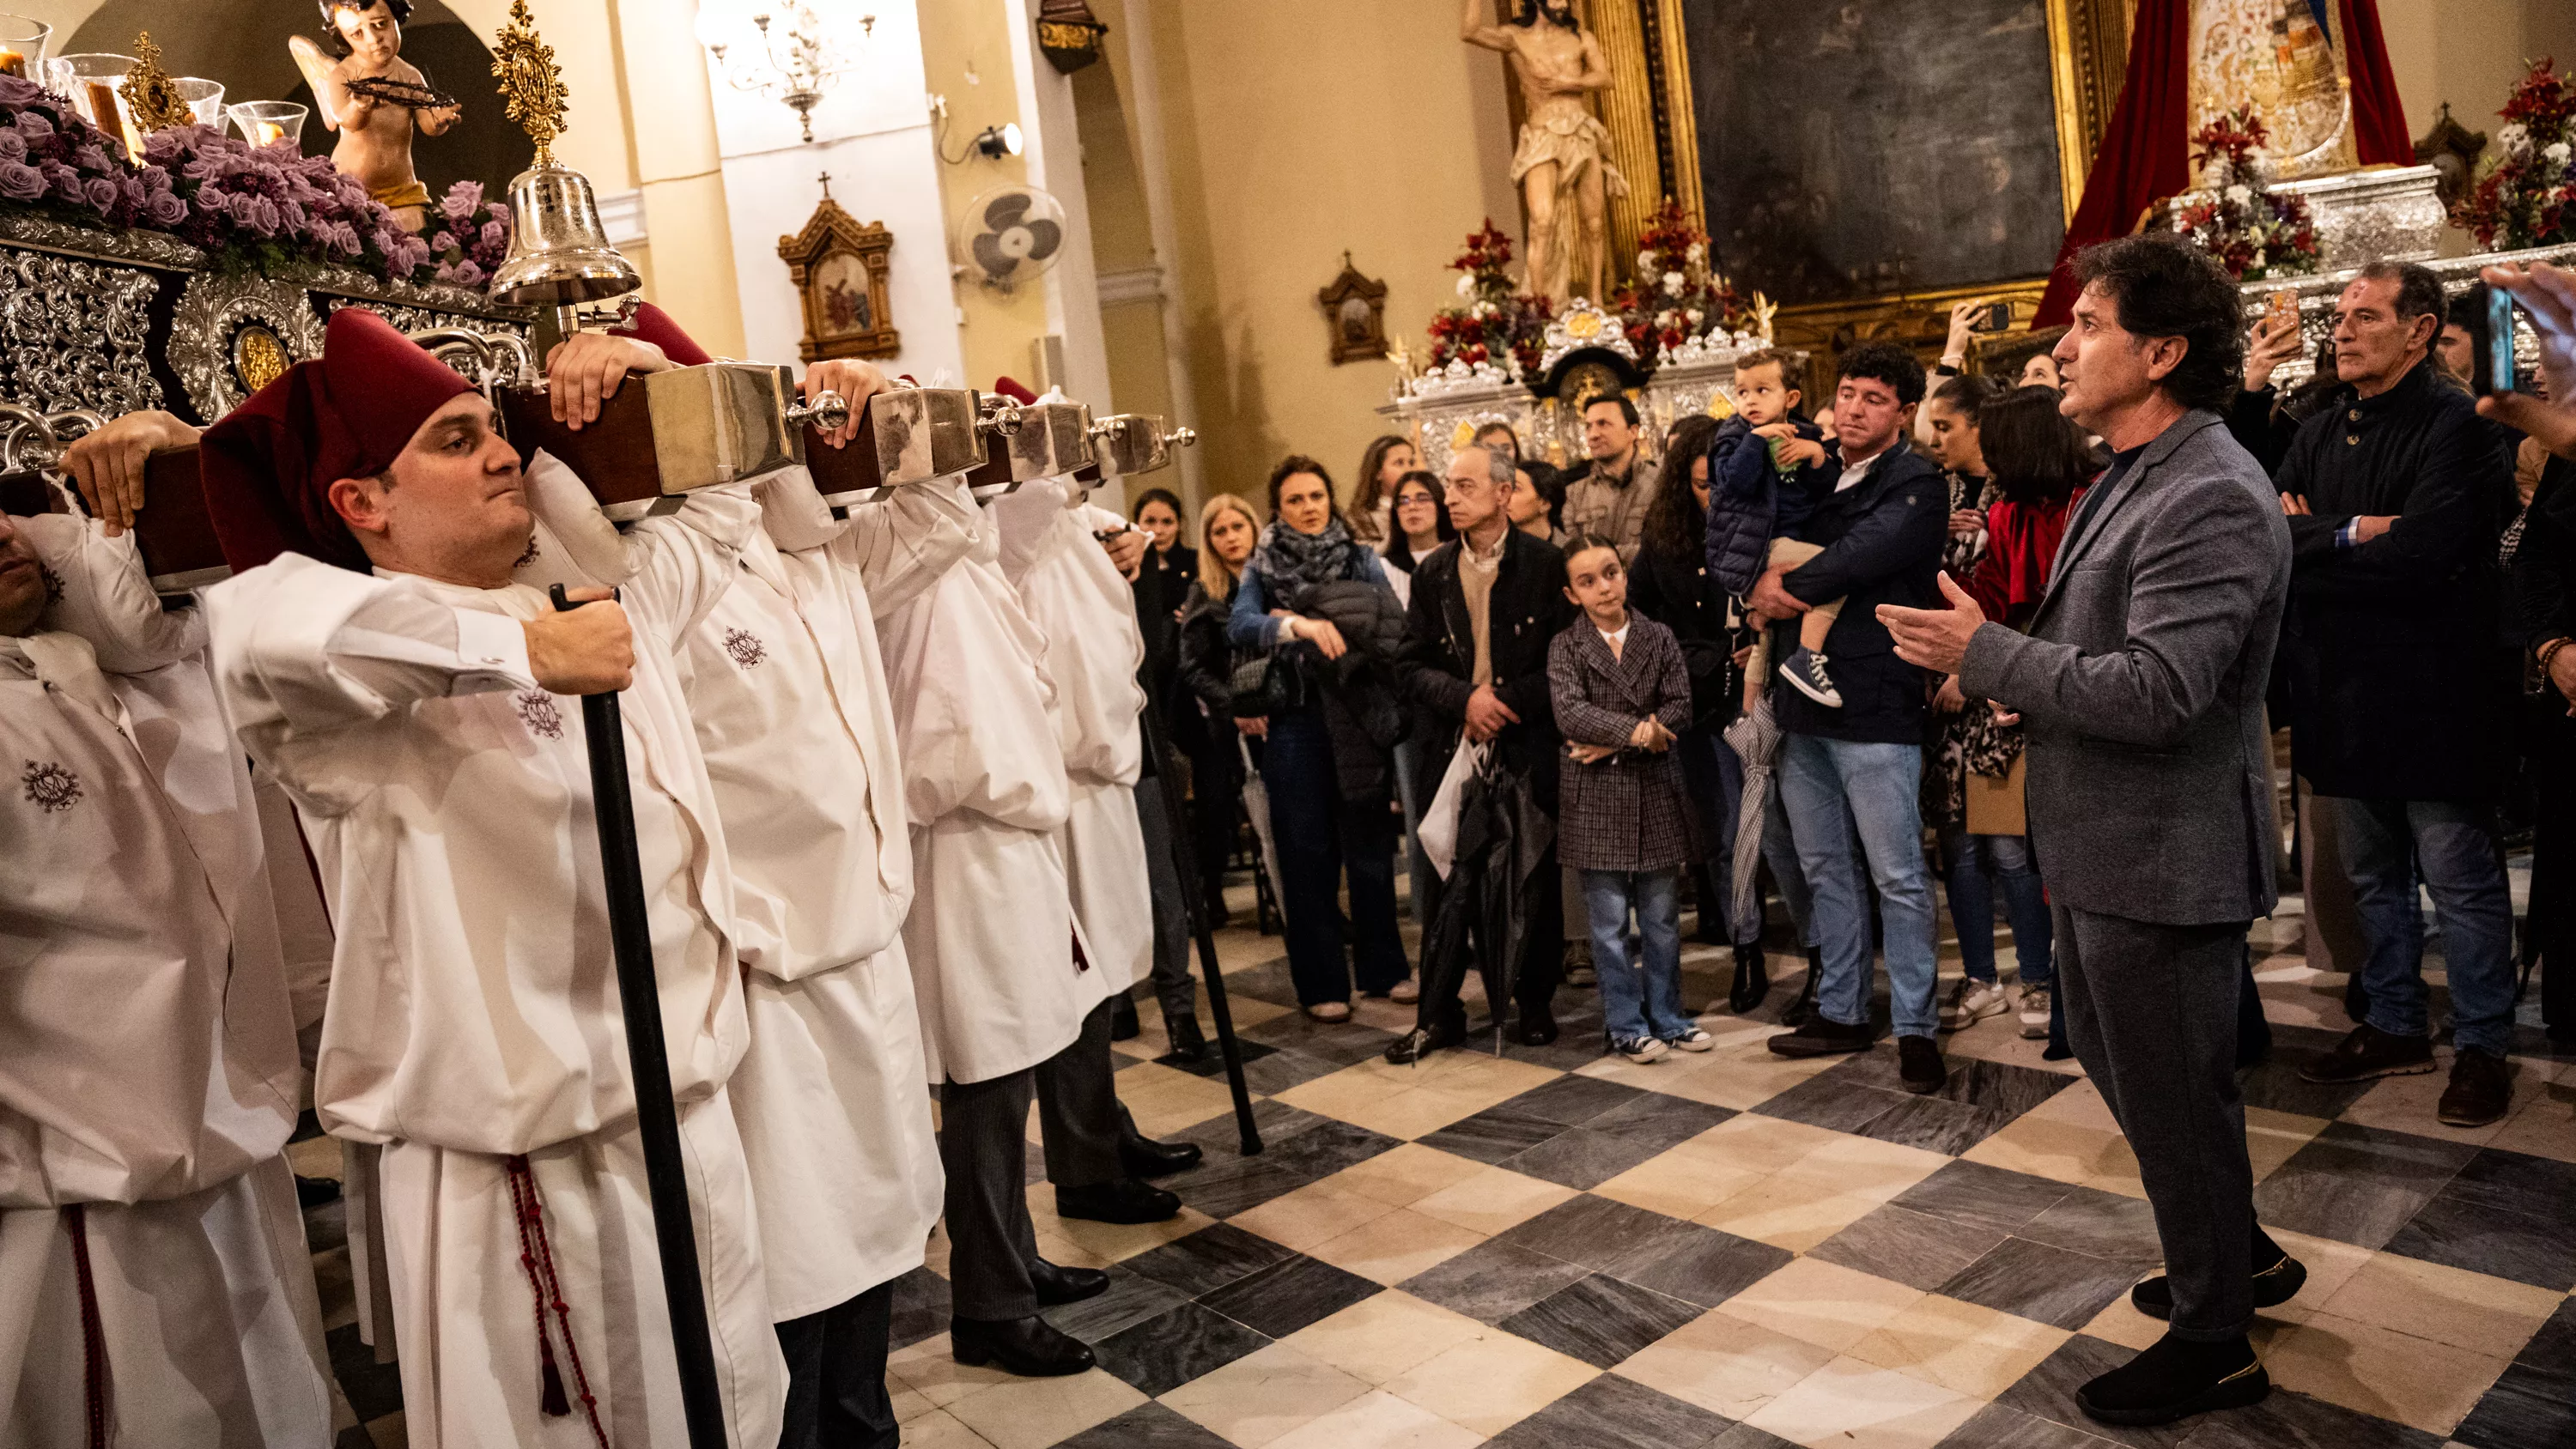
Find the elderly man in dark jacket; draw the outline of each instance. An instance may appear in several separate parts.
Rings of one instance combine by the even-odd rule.
[[[1918,1094],[1938,1091],[1947,1077],[1934,1037],[1937,1026],[1934,891],[1921,846],[1919,794],[1928,709],[1924,671],[1896,657],[1888,630],[1875,616],[1879,604],[1926,607],[1939,598],[1935,580],[1948,518],[1948,489],[1938,469],[1903,442],[1926,386],[1923,368],[1910,354],[1890,344],[1866,344],[1845,355],[1836,395],[1834,445],[1794,442],[1793,450],[1819,450],[1836,490],[1806,520],[1805,538],[1826,550],[1795,570],[1765,573],[1748,601],[1766,619],[1785,620],[1836,597],[1847,601],[1826,642],[1844,704],[1835,709],[1775,684],[1769,697],[1782,733],[1777,787],[1813,897],[1812,922],[1823,966],[1815,1014],[1794,1032],[1770,1039],[1770,1050],[1791,1057],[1865,1050],[1875,1036],[1870,1022],[1872,930],[1856,855],[1863,856],[1878,892],[1902,1085]]]
[[[2368,951],[2361,969],[2368,1014],[2334,1052],[2302,1069],[2309,1081],[2344,1083],[2434,1070],[2416,881],[2419,872],[2438,909],[2451,995],[2455,1060],[2437,1115],[2448,1126],[2484,1126],[2505,1114],[2512,1091],[2505,1059],[2513,997],[2512,908],[2495,832],[2513,662],[2490,645],[2498,606],[2495,549],[2512,468],[2499,436],[2428,354],[2445,318],[2441,282],[2420,265],[2385,263],[2365,268],[2339,298],[2335,331],[2338,405],[2303,424],[2276,479],[2294,543],[2292,601],[2280,651],[2290,694],[2295,765],[2321,797],[2330,797]]]
[[[1443,779],[1460,738],[1490,742],[1506,767],[1527,777],[1542,809],[1554,812],[1561,744],[1553,722],[1547,666],[1549,645],[1575,614],[1564,592],[1563,555],[1554,545],[1512,527],[1507,513],[1515,466],[1508,455],[1473,446],[1455,453],[1444,481],[1445,506],[1460,535],[1417,565],[1397,672],[1401,689],[1427,714],[1434,729],[1426,742],[1425,780]],[[1561,968],[1556,949],[1564,931],[1560,874],[1552,849],[1537,873],[1539,898],[1530,903],[1518,981],[1519,1041],[1544,1046],[1558,1036],[1550,1005]],[[1390,1050],[1390,1060],[1404,1061],[1464,1039],[1463,1011],[1453,995],[1438,1001],[1426,981],[1417,1030]]]

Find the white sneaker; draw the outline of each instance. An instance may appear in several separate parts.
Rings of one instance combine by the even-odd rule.
[[[1668,1040],[1668,1045],[1673,1049],[1685,1052],[1700,1053],[1710,1051],[1714,1044],[1713,1036],[1695,1026]]]
[[[1942,1013],[1942,1028],[1953,1031],[1965,1028],[1979,1020],[2002,1013],[2010,1005],[2000,983],[1964,977],[1954,986]]]
[[[2052,1011],[2052,989],[2048,986],[2021,987],[2018,1006],[2021,1035],[2024,1039],[2044,1040],[2049,1036]]]
[[[1633,1063],[1643,1064],[1652,1063],[1667,1055],[1670,1049],[1662,1040],[1649,1036],[1613,1041],[1613,1049]]]

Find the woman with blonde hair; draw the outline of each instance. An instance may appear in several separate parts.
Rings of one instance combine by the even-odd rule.
[[[1202,506],[1196,576],[1182,605],[1179,648],[1180,681],[1204,721],[1190,755],[1193,803],[1193,828],[1207,920],[1219,926],[1229,919],[1222,886],[1235,835],[1244,774],[1236,721],[1231,712],[1232,649],[1225,639],[1225,625],[1244,568],[1262,527],[1251,505],[1238,494],[1212,493]],[[1244,721],[1247,731],[1257,737],[1267,721]]]

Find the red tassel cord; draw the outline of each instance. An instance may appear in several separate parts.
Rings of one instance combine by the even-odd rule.
[[[88,1449],[107,1449],[110,1405],[110,1379],[106,1347],[87,1239],[84,1204],[72,1204],[63,1209],[65,1225],[71,1239],[78,1294],[84,1362],[84,1381]]]
[[[572,1332],[569,1306],[564,1298],[542,1218],[542,1208],[527,1157],[515,1154],[506,1159],[505,1167],[521,1249],[520,1260],[531,1284],[541,1377],[541,1413],[549,1417],[565,1417],[572,1409],[555,1356],[546,1311],[551,1305],[583,1409],[599,1449],[610,1449]]]

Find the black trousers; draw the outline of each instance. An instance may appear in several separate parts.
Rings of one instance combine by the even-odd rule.
[[[894,1286],[890,1280],[832,1308],[775,1325],[790,1373],[780,1449],[898,1449],[900,1433],[885,1381]]]
[[[1112,1002],[1104,1000],[1086,1017],[1076,1041],[1033,1070],[1048,1180],[1059,1187],[1080,1187],[1108,1182],[1125,1175],[1117,1150],[1124,1115],[1115,1094],[1110,1043]]]
[[[2252,1321],[2253,1182],[2244,1139],[2244,1112],[2235,1072],[2246,967],[2243,944],[2248,922],[2173,927],[2077,910],[2054,906],[2059,989],[2068,1041],[2131,1144],[2157,1227],[2173,1294],[2172,1333],[2187,1340],[2219,1341],[2244,1333]]]
[[[1165,793],[1170,784],[1167,776],[1141,778],[1134,791],[1146,853],[1154,919],[1151,983],[1167,1027],[1172,1021],[1194,1015],[1196,983],[1190,972],[1191,934]]]
[[[954,1316],[977,1321],[1005,1321],[1034,1315],[1038,1308],[1028,1266],[1038,1253],[1027,1208],[1024,1135],[1037,1070],[1033,1068],[974,1083],[947,1082],[941,1090],[940,1152],[946,1176],[944,1211],[952,1246],[950,1273]]]

